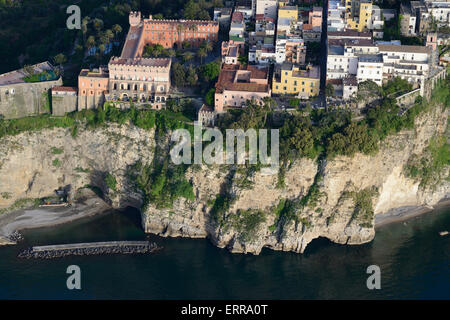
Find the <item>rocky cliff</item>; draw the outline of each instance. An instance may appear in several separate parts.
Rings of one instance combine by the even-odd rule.
[[[251,171],[231,166],[189,166],[185,178],[192,183],[195,199],[177,198],[170,207],[158,207],[150,201],[141,212],[144,231],[164,236],[207,237],[219,247],[226,247],[233,252],[258,253],[265,247],[277,250],[303,252],[308,244],[315,238],[324,237],[341,244],[358,244],[371,241],[375,235],[374,224],[374,215],[405,206],[433,206],[440,200],[449,196],[449,178],[439,179],[431,185],[422,185],[420,179],[411,179],[407,173],[407,166],[413,157],[423,157],[432,138],[446,134],[448,110],[439,106],[417,118],[415,129],[401,132],[384,140],[377,154],[371,156],[359,154],[351,158],[342,156],[328,161],[301,159],[289,165],[284,175],[284,183],[280,186],[278,174],[268,174],[264,169]],[[133,184],[130,177],[130,168],[138,162],[151,164],[155,155],[155,132],[143,130],[130,125],[112,125],[94,130],[80,129],[76,137],[72,137],[70,129],[57,129],[26,133],[0,139],[0,209],[11,206],[24,198],[38,198],[50,195],[59,187],[69,185],[75,190],[86,185],[96,186],[105,192],[105,197],[115,207],[135,206],[142,207],[143,195]],[[112,185],[105,182],[105,178],[108,174],[113,176],[116,183]],[[441,175],[448,178],[448,166]],[[159,144],[167,146],[167,139]]]

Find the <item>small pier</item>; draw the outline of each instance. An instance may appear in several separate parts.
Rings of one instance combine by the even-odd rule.
[[[34,246],[19,253],[18,257],[30,259],[31,258],[50,259],[73,255],[81,256],[86,255],[115,254],[141,254],[150,253],[162,249],[154,243],[147,241],[111,241],[109,242],[77,243],[75,244],[50,245],[42,246]]]

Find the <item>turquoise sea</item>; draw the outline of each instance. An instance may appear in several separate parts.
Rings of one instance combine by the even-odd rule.
[[[318,239],[312,242],[303,255],[289,252],[276,252],[266,249],[259,256],[231,254],[226,250],[214,247],[207,239],[163,238],[144,234],[140,225],[139,213],[132,208],[123,212],[114,211],[61,226],[23,231],[25,239],[17,246],[0,247],[0,299],[450,299],[450,235],[440,236],[439,231],[450,230],[450,208],[431,212],[404,222],[389,225],[379,228],[375,238],[371,243],[357,246],[345,246],[334,244],[325,239]],[[122,255],[69,257],[52,260],[23,260],[16,257],[19,251],[26,247],[36,245],[115,240],[142,240],[148,238],[165,247],[161,252],[148,255]],[[381,290],[368,290],[366,286],[366,270],[369,265],[378,265],[381,270]],[[68,290],[66,286],[67,277],[66,270],[69,265],[78,265],[81,269],[81,290]]]

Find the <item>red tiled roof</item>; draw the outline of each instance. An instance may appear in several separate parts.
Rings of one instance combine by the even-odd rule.
[[[244,18],[243,13],[241,12],[234,12],[232,16],[232,22],[243,22]]]
[[[259,69],[254,66],[250,66],[244,67],[236,65],[225,65],[220,72],[218,80],[216,86],[217,92],[223,92],[224,90],[237,91],[260,92],[268,92],[269,88],[268,84],[263,84],[247,82],[234,82],[237,70],[246,70],[251,72],[250,79],[267,79],[268,72],[267,68],[263,69]]]
[[[77,90],[77,88],[76,87],[60,86],[54,86],[56,87],[52,87],[52,91],[61,91],[72,92],[76,92]]]

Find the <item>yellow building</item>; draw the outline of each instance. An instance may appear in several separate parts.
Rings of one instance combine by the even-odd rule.
[[[288,5],[289,1],[290,0],[279,0],[278,3],[278,5],[280,8]]]
[[[278,19],[283,18],[287,18],[297,20],[298,18],[298,10],[297,6],[284,6],[278,9]]]
[[[304,68],[300,68],[300,67],[290,63],[284,63],[275,70],[273,79],[272,90],[272,94],[293,94],[297,95],[301,98],[309,98],[319,94],[320,86],[320,76],[319,67],[309,65]]]
[[[372,10],[372,0],[345,0],[345,6],[346,22],[347,28],[357,30],[360,32],[367,30],[371,22]]]

